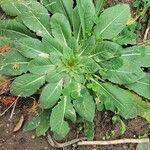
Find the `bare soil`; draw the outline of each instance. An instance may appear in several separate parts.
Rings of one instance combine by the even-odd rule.
[[[22,129],[19,131],[15,133],[13,133],[13,129],[18,121],[22,113],[24,113],[24,110],[31,105],[31,101],[33,100],[26,99],[25,100],[18,102],[15,112],[11,121],[9,119],[11,112],[11,110],[7,112],[4,116],[0,118],[0,150],[58,150],[55,148],[51,148],[53,147],[49,146],[45,137],[39,137],[41,138],[36,137],[34,132],[23,132]],[[111,119],[113,115],[114,114],[108,111],[104,111],[102,112],[98,112],[95,118],[95,132],[96,130],[95,140],[99,140],[103,138],[102,137],[106,135],[106,132],[109,133],[113,130],[115,133],[113,137],[110,138],[112,139],[129,138],[139,138],[137,137],[142,136],[145,134],[150,134],[150,124],[149,124],[143,119],[139,117],[135,118],[136,119],[124,120],[124,121],[127,127],[127,130],[123,136],[120,132],[120,128],[119,124],[117,124],[113,125]],[[134,144],[120,144],[122,145],[110,146],[89,146],[75,147],[77,148],[72,147],[64,148],[64,150],[117,150],[135,150],[136,145]],[[71,140],[78,137],[82,137],[83,136],[80,132],[78,126],[72,125],[71,124],[71,128],[72,128],[70,133],[63,142]],[[0,105],[0,112],[4,111],[7,107],[5,106]]]

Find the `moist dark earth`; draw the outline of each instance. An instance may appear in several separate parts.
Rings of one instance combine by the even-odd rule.
[[[18,102],[12,119],[10,120],[9,120],[11,112],[11,110],[8,111],[4,116],[0,117],[0,150],[57,150],[56,148],[52,148],[48,143],[46,139],[46,137],[39,137],[41,138],[36,137],[34,132],[23,132],[22,129],[15,133],[14,134],[13,130],[18,121],[20,117],[29,106],[30,108],[33,100],[29,99],[25,99],[23,100]],[[112,119],[113,113],[112,113],[108,111],[105,111],[101,112],[97,112],[95,118],[94,122],[95,124],[95,139],[93,140],[102,140],[102,139],[106,134],[106,133],[110,134],[113,130],[115,134],[110,138],[111,140],[115,139],[128,138],[137,138],[146,134],[150,134],[150,124],[144,119],[140,117],[134,118],[136,119],[123,120],[127,127],[126,131],[122,136],[120,132],[120,128],[119,124],[115,124],[115,126],[112,122]],[[63,150],[136,150],[136,144],[119,144],[121,145],[97,146],[85,146],[75,147],[77,148],[71,147],[63,148]],[[63,142],[71,140],[75,138],[82,137],[83,137],[82,133],[83,132],[79,130],[79,126],[73,124],[72,126],[71,124],[71,130],[69,134]],[[106,4],[109,5],[113,5],[119,3],[126,3],[131,4],[132,0],[106,0]],[[144,24],[142,30],[138,31],[137,34],[137,42],[141,42],[143,38],[143,34],[145,30],[145,26]],[[1,104],[0,105],[0,113],[4,111],[7,107]]]

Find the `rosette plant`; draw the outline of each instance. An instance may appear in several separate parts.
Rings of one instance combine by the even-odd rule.
[[[47,130],[51,130],[55,138],[59,140],[65,137],[68,133],[70,129],[68,124],[82,121],[84,124],[86,137],[93,139],[93,121],[96,110],[110,110],[118,114],[124,118],[133,118],[137,116],[147,117],[150,111],[150,105],[146,99],[150,99],[150,74],[146,73],[143,68],[150,67],[150,46],[143,45],[126,47],[122,45],[117,44],[116,39],[127,25],[128,20],[130,16],[130,7],[126,4],[119,4],[103,10],[103,0],[43,0],[39,1],[35,0],[1,0],[0,3],[3,10],[7,15],[12,16],[11,19],[0,20],[0,34],[1,38],[0,42],[0,46],[9,45],[11,50],[0,55],[0,74],[16,77],[10,86],[10,91],[13,95],[21,97],[29,97],[39,91],[39,105],[38,114],[29,114],[29,120],[25,126],[25,130],[31,130],[35,129],[37,136],[44,135]]]

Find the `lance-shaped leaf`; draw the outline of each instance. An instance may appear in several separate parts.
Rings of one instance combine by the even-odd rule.
[[[14,39],[18,39],[24,37],[35,37],[24,25],[20,23],[15,20],[11,20],[13,19],[9,20],[0,20],[0,36],[8,37],[9,38]]]
[[[62,45],[57,38],[49,37],[47,38],[43,38],[42,41],[43,46],[44,44],[45,49],[46,49],[51,53],[55,52],[59,55],[61,55],[61,54],[63,50],[63,46]]]
[[[53,64],[51,62],[49,58],[38,58],[34,59],[29,62],[28,69],[31,73],[36,74],[42,74],[40,75],[45,74],[46,74],[54,70],[55,70],[56,66]]]
[[[111,59],[115,57],[118,57],[120,54],[120,50],[121,52],[123,48],[119,45],[115,43],[107,41],[103,41],[103,42],[98,43],[91,53],[89,57],[92,58],[92,57],[98,62],[105,61]]]
[[[101,68],[99,72],[103,77],[111,81],[112,82],[120,84],[128,84],[133,83],[137,81],[145,76],[145,74],[142,70],[142,69],[137,66],[138,65],[133,62],[127,61],[129,60],[124,59],[123,61],[123,65],[119,68],[115,69],[115,68],[113,69]]]
[[[106,0],[93,0],[95,1],[96,13],[97,16],[100,14],[103,8],[104,2]]]
[[[51,25],[52,31],[53,36],[59,40],[59,42],[60,42],[65,45],[67,45],[69,38],[70,40],[71,34],[71,28],[69,23],[65,16],[61,14],[57,13],[55,13],[51,18],[51,23],[50,21]]]
[[[85,66],[82,68],[83,73],[84,72],[89,73],[94,73],[98,71],[99,71],[100,67],[101,68],[99,64],[94,60],[92,58],[82,57],[82,61],[81,59],[83,65]]]
[[[93,140],[94,138],[94,123],[92,122],[86,122],[88,121],[84,122],[84,133],[88,140]]]
[[[81,36],[81,27],[80,16],[79,16],[77,7],[75,7],[73,11],[72,19],[73,25],[73,33],[77,40],[78,42]]]
[[[18,2],[18,0],[14,1],[10,0],[1,0],[0,3],[0,5],[3,10],[3,12],[4,10],[6,14],[12,16],[16,16],[20,13],[18,9],[14,6],[16,2],[17,4]]]
[[[139,80],[134,83],[127,85],[126,86],[127,88],[131,90],[136,92],[138,94],[146,98],[150,99],[150,74],[145,74],[147,75],[143,78]]]
[[[87,121],[92,122],[94,118],[95,112],[95,105],[92,97],[86,89],[86,92],[79,97],[73,101],[74,106],[77,113],[83,118]]]
[[[117,109],[116,111],[122,116],[125,118],[133,118],[137,116],[138,115],[143,116],[144,113],[150,111],[150,104],[144,101],[142,101],[142,99],[133,93],[132,93],[129,91],[121,88],[117,86],[110,83],[105,83],[94,81],[95,82],[93,86],[92,84],[93,89],[96,91],[100,98],[104,103],[107,101],[112,101],[112,103]]]
[[[28,38],[23,38],[19,40],[18,40],[15,45],[17,50],[23,55],[28,58],[36,58],[38,57],[47,58],[49,57],[48,50],[46,50],[43,44],[38,39]]]
[[[70,25],[72,24],[72,20],[73,4],[73,0],[50,0],[52,1],[46,0],[44,0],[42,1],[45,6],[48,10],[54,14],[54,13],[58,13],[62,14],[67,18],[70,23]]]
[[[50,125],[51,129],[54,133],[55,139],[56,137],[59,141],[60,140],[65,137],[68,133],[70,129],[69,130],[69,126],[67,122],[63,120],[65,119],[65,114],[67,107],[67,99],[65,98],[59,102],[52,110],[52,112],[50,118]]]
[[[142,45],[143,46],[136,46],[129,48],[127,48],[123,51],[122,52],[121,58],[124,59],[128,60],[129,61],[134,62],[140,67],[150,67],[150,46],[146,46]]]
[[[37,35],[44,37],[45,36],[51,36],[50,31],[49,16],[48,12],[45,7],[40,4],[39,2],[31,0],[24,1],[20,1],[14,2],[13,0],[9,0],[9,4],[14,7],[14,10],[17,10],[19,12],[18,15],[22,20],[25,25],[31,30],[37,33]]]
[[[29,114],[28,117],[28,119],[25,124],[23,130],[24,132],[33,130],[37,128],[40,123],[40,115],[38,114],[34,115],[36,114]]]
[[[67,99],[66,100],[66,107],[65,114],[65,118],[71,120],[74,124],[76,120],[76,113],[74,107],[73,109],[73,104],[71,102],[71,98],[69,97],[63,97],[65,98],[61,100]]]
[[[77,0],[77,4],[78,12],[79,15],[82,28],[83,37],[87,36],[86,35],[91,33],[91,29],[92,29],[94,23],[95,9],[94,5],[92,0]]]
[[[150,142],[146,142],[148,143],[140,143],[142,144],[139,143],[136,148],[136,150],[149,150],[150,148]]]
[[[95,33],[98,38],[101,37],[104,39],[111,39],[116,36],[122,31],[126,24],[128,20],[130,13],[130,9],[128,5],[126,4],[118,4],[118,5],[111,7],[105,10],[104,11],[98,18],[97,21],[95,29]]]
[[[44,135],[45,135],[46,131],[50,128],[49,121],[50,114],[50,110],[44,110],[40,115],[40,122],[37,127],[36,130],[36,134],[38,137]]]
[[[17,5],[17,3],[21,0],[14,0],[16,1],[8,0],[1,0],[0,3],[0,5],[3,10],[7,15],[12,16],[16,16],[20,14],[20,11],[14,6]],[[36,0],[31,0],[34,1],[38,1]]]
[[[23,97],[30,96],[36,92],[45,82],[45,76],[41,76],[32,74],[24,74],[24,75],[17,77],[13,82],[11,86],[11,93],[14,95]]]
[[[63,82],[62,79],[57,82],[55,83],[50,83],[45,86],[41,94],[39,102],[40,102],[40,107],[44,109],[47,109],[53,107],[57,102],[58,101],[62,91],[62,86]]]
[[[8,52],[3,54],[0,54],[0,56],[2,56],[0,60],[0,74],[11,75],[9,76],[19,75],[23,73],[26,73],[27,71],[27,66],[29,62],[29,60],[23,56],[18,52],[14,50],[12,50]]]

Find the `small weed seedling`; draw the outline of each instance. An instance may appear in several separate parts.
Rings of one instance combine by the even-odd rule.
[[[93,121],[96,110],[106,109],[116,113],[124,118],[133,118],[137,116],[145,117],[150,111],[150,104],[141,98],[150,99],[150,74],[146,73],[141,69],[144,67],[150,67],[150,46],[143,45],[123,48],[122,44],[114,41],[114,38],[120,35],[120,34],[126,26],[130,15],[130,7],[126,4],[121,4],[102,10],[102,0],[76,0],[75,4],[73,0],[44,0],[40,1],[34,0],[1,0],[0,3],[2,10],[13,19],[0,20],[0,46],[9,45],[11,50],[0,54],[0,74],[16,77],[11,85],[10,90],[13,95],[21,97],[28,97],[40,90],[39,104],[38,113],[30,114],[24,130],[36,130],[37,137],[43,135],[50,129],[53,133],[55,139],[60,140],[64,138],[70,130],[69,125],[70,121],[74,123],[80,118],[84,124],[85,134],[89,140],[94,138]]]

